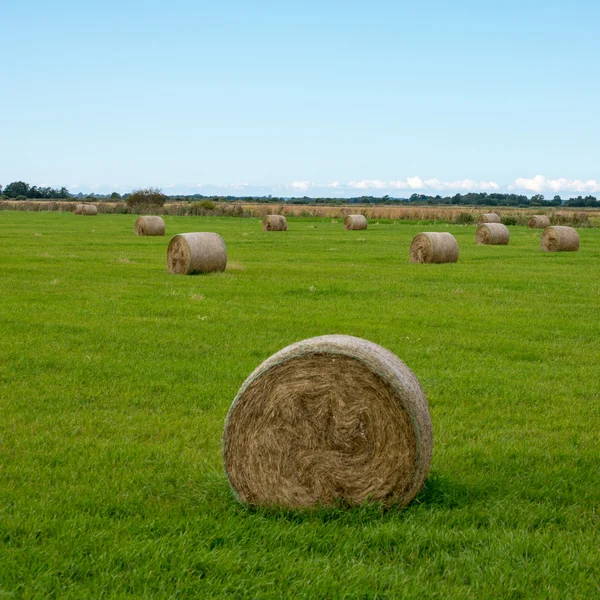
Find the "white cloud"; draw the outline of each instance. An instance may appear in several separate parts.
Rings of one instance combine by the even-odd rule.
[[[378,189],[399,190],[403,189],[410,190],[423,190],[450,191],[454,190],[461,191],[482,191],[499,190],[500,186],[496,182],[490,181],[476,181],[467,179],[447,182],[442,182],[436,178],[423,180],[417,176],[409,177],[405,180],[395,180],[390,181],[372,180],[351,181],[347,184],[347,188],[364,190],[373,189]]]
[[[303,191],[308,190],[310,186],[311,188],[310,182],[306,181],[295,181],[297,182],[292,182],[291,187],[296,190]]]
[[[544,192],[559,193],[557,192],[580,193],[591,193],[600,192],[600,184],[594,180],[586,180],[588,181],[565,179],[567,178],[549,179],[541,175],[537,175],[532,178],[518,178],[512,184],[508,186],[508,190],[520,190],[534,192],[538,194]]]

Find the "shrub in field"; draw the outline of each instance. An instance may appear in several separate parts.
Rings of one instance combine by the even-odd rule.
[[[455,216],[454,221],[455,224],[465,225],[469,225],[475,223],[475,218],[473,214],[468,212],[462,212]]]
[[[214,210],[217,206],[217,205],[214,201],[208,200],[203,200],[198,203],[200,207],[204,208],[206,210]]]
[[[162,207],[164,204],[167,198],[159,188],[147,188],[133,191],[131,195],[128,196],[127,201],[127,205],[129,208],[150,207]]]

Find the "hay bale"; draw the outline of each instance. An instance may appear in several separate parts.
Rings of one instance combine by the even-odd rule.
[[[78,215],[82,214],[84,204],[78,203],[80,204],[76,204],[74,209],[73,212],[73,213]]]
[[[141,216],[136,220],[135,227],[135,233],[139,236],[163,236],[165,233],[165,224],[163,219],[158,216]]]
[[[359,214],[357,215],[347,215],[344,220],[344,226],[345,230],[367,230],[367,220],[365,216]]]
[[[510,234],[508,228],[504,225],[500,223],[484,223],[479,225],[476,232],[476,244],[501,245],[505,245],[509,243]]]
[[[479,216],[478,220],[478,224],[487,223],[500,223],[501,221],[500,217],[498,214],[494,213],[484,213]]]
[[[263,219],[262,223],[262,227],[263,231],[287,231],[287,221],[285,217],[281,215],[266,215]]]
[[[167,263],[169,272],[175,274],[187,274],[225,271],[227,260],[226,246],[220,234],[208,232],[193,232],[174,235],[169,244],[167,254]]]
[[[532,215],[528,220],[528,228],[541,228],[543,229],[550,226],[550,218],[546,215]]]
[[[410,259],[411,263],[450,263],[457,262],[459,253],[458,243],[452,234],[445,232],[425,232],[417,235],[413,238],[410,248]]]
[[[82,210],[82,215],[86,215],[93,216],[97,215],[98,211],[97,206],[92,204],[84,204]]]
[[[407,505],[423,486],[429,469],[433,443],[432,426],[426,397],[415,375],[400,359],[389,351],[369,341],[345,335],[327,335],[305,340],[287,347],[272,356],[255,369],[242,385],[227,414],[223,440],[223,461],[230,484],[241,502],[262,506],[300,507],[343,503],[354,505],[369,501]]]
[[[540,243],[542,250],[546,252],[569,251],[579,251],[580,239],[577,231],[573,228],[565,226],[551,226],[545,228],[541,236]]]

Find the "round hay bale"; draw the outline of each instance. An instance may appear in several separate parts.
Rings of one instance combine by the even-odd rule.
[[[227,259],[226,247],[223,239],[219,234],[210,232],[194,232],[175,235],[170,241],[167,252],[167,263],[169,272],[173,274],[188,274],[224,271],[226,267]]]
[[[478,224],[487,223],[500,223],[501,221],[500,217],[498,214],[494,213],[484,213],[479,216],[478,220]]]
[[[82,210],[82,215],[86,215],[93,216],[97,215],[98,211],[97,206],[92,204],[84,204]]]
[[[257,506],[283,506],[287,507],[328,506],[341,502],[354,505],[369,501],[407,505],[423,487],[429,468],[433,443],[432,426],[426,397],[415,375],[396,355],[374,343],[355,337],[340,335],[327,335],[305,340],[282,349],[257,367],[242,385],[227,414],[223,439],[223,461],[230,484],[240,501]]]
[[[165,233],[165,224],[163,219],[158,216],[141,216],[136,220],[135,227],[135,233],[139,236],[163,236]]]
[[[79,203],[81,204],[76,204],[73,211],[74,214],[78,214],[78,215],[82,214],[84,204]]]
[[[540,243],[542,250],[546,252],[569,251],[579,251],[580,239],[577,231],[573,228],[565,226],[550,226],[545,228],[541,236]]]
[[[543,229],[550,226],[550,218],[546,215],[532,215],[528,220],[528,228],[541,228]]]
[[[281,215],[266,215],[263,219],[262,223],[262,227],[263,231],[287,231],[287,221],[285,217]]]
[[[344,219],[344,226],[345,230],[367,230],[367,220],[365,216],[359,214],[357,215],[347,215]]]
[[[447,232],[425,232],[417,235],[413,238],[410,248],[410,259],[411,263],[452,263],[458,261],[459,249],[458,244],[454,236]]]
[[[483,223],[478,226],[476,233],[476,244],[499,245],[508,245],[510,234],[508,228],[504,225],[500,223]]]

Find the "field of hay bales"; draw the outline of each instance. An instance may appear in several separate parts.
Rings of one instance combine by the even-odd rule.
[[[476,245],[475,226],[369,221],[367,231],[345,231],[342,219],[288,217],[288,232],[263,233],[260,219],[165,216],[166,236],[136,237],[134,215],[101,214],[91,219],[67,213],[1,211],[0,220],[0,598],[232,597],[247,598],[450,598],[591,598],[600,595],[600,368],[600,228],[581,228],[579,252],[545,253],[540,250],[540,230],[514,225],[508,246]],[[224,417],[241,383],[259,363],[285,346],[308,337],[336,333],[360,336],[392,350],[415,372],[428,396],[435,438],[431,471],[424,490],[408,508],[387,510],[379,506],[294,511],[250,509],[235,501],[220,461]],[[170,275],[165,256],[172,234],[213,230],[224,238],[229,258],[225,272],[194,276]],[[461,247],[457,264],[410,264],[409,249],[412,238],[422,231],[450,231]]]

